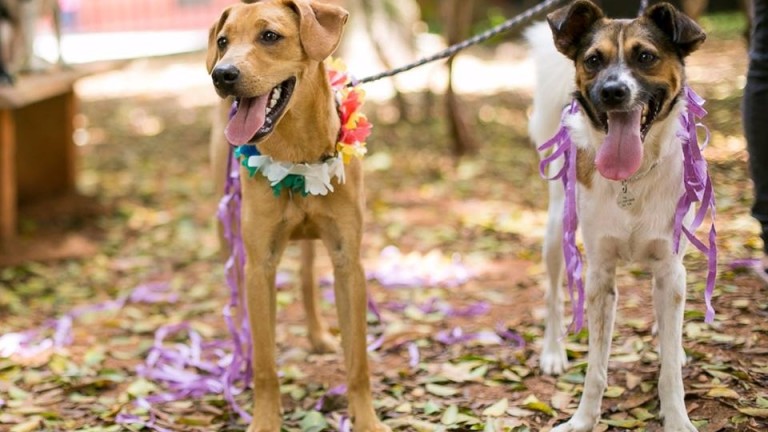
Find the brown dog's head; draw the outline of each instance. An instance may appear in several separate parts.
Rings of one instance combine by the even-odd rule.
[[[608,133],[597,153],[596,163],[598,170],[604,177],[615,180],[625,180],[632,176],[642,163],[645,138],[653,126],[667,117],[681,94],[684,84],[684,59],[702,44],[706,36],[702,29],[692,20],[667,3],[661,3],[648,7],[639,18],[631,20],[609,20],[596,5],[586,0],[578,0],[573,3],[550,14],[547,18],[552,30],[557,49],[573,61],[576,69],[576,96],[595,127]]]
[[[221,97],[234,96],[238,103],[237,112],[226,128],[227,139],[233,144],[257,143],[269,136],[290,106],[293,93],[312,64],[321,62],[336,50],[349,13],[338,7],[308,0],[259,0],[232,6],[225,10],[210,30],[207,60],[207,66],[217,92]]]

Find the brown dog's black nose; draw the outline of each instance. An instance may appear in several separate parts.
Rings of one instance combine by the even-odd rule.
[[[238,81],[240,74],[239,70],[233,64],[223,64],[215,67],[211,74],[214,84],[217,88],[224,89],[232,88]]]
[[[625,83],[618,81],[609,82],[604,85],[600,92],[600,96],[601,102],[607,106],[612,107],[618,106],[628,102],[630,94],[630,89]]]

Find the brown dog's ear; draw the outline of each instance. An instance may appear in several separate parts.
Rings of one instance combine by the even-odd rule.
[[[577,0],[570,5],[559,9],[547,16],[547,20],[553,33],[555,44],[558,50],[570,59],[574,60],[578,49],[580,40],[591,28],[596,22],[604,17],[602,10],[589,0]]]
[[[208,45],[206,61],[208,72],[210,74],[219,58],[219,51],[217,43],[217,36],[221,30],[229,15],[231,7],[224,10],[221,16],[217,22],[213,24],[209,31]]]
[[[700,47],[707,37],[702,28],[692,19],[679,11],[669,3],[660,3],[647,8],[643,15],[646,17],[668,36],[678,49],[681,57],[686,57]]]
[[[344,25],[348,18],[348,12],[340,7],[318,2],[311,2],[307,0],[286,0],[286,4],[293,8],[299,14],[300,26],[300,37],[302,46],[309,57],[316,61],[323,61],[335,51],[340,43]]]

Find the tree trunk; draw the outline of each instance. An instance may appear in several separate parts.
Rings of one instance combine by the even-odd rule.
[[[454,56],[447,61],[448,73],[448,84],[445,96],[446,109],[453,146],[452,150],[455,157],[476,153],[478,149],[478,143],[473,133],[469,116],[459,97],[453,90],[453,68]],[[443,15],[445,19],[445,35],[449,46],[457,43],[469,36],[471,28],[474,0],[443,0]]]

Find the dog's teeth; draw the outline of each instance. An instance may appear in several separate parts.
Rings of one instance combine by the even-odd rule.
[[[278,87],[274,90],[273,95],[273,99],[279,100],[281,96],[281,89],[282,88]]]

